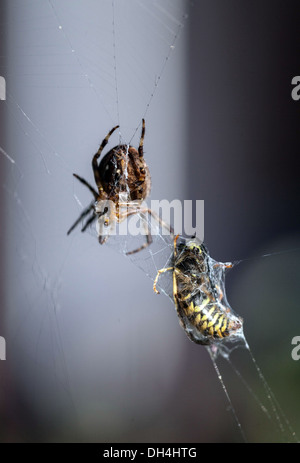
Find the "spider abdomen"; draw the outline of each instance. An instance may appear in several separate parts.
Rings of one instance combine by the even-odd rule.
[[[118,202],[120,194],[126,197],[127,201],[142,201],[146,199],[150,192],[151,186],[151,180],[148,167],[145,162],[144,158],[139,156],[138,152],[134,147],[126,145],[119,145],[112,149],[104,156],[99,165],[98,170],[103,190],[111,200]]]

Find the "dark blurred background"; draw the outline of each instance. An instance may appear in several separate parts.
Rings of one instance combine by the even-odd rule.
[[[273,388],[290,412],[293,425],[299,429],[299,402],[296,391],[299,386],[299,366],[289,358],[291,338],[300,330],[300,318],[297,291],[300,274],[299,267],[299,201],[300,197],[298,160],[300,144],[299,129],[299,103],[291,98],[293,76],[299,75],[299,38],[300,4],[295,1],[252,1],[200,1],[194,3],[190,20],[188,60],[188,99],[189,133],[187,173],[189,197],[205,199],[205,240],[212,255],[222,261],[245,259],[227,275],[227,293],[232,306],[244,319],[246,337]],[[254,439],[272,439],[259,419],[260,425],[248,425]],[[245,409],[252,406],[241,389],[238,393],[245,402]],[[272,256],[259,259],[263,254],[278,252]],[[249,365],[246,361],[241,371],[248,372]],[[295,252],[284,253],[287,249]]]
[[[7,361],[0,363],[0,440],[4,442],[26,441],[167,442],[241,442],[241,437],[206,349],[191,343],[180,328],[170,300],[152,294],[152,282],[126,259],[108,247],[99,248],[93,236],[78,233],[67,240],[66,231],[80,212],[76,198],[85,205],[91,198],[71,179],[74,171],[91,181],[90,155],[115,122],[116,109],[110,107],[115,97],[113,63],[105,62],[113,57],[111,26],[111,0],[107,0],[91,10],[82,2],[75,11],[71,1],[59,2],[44,2],[1,2],[1,58],[0,75],[6,77],[10,97],[5,105],[0,102],[0,144],[16,161],[16,167],[2,157],[0,175],[3,194],[0,201],[1,229],[0,334],[7,339]],[[152,198],[205,199],[205,241],[213,258],[220,261],[242,261],[227,274],[226,285],[228,299],[234,311],[244,318],[245,335],[252,352],[293,428],[300,434],[298,390],[300,381],[299,365],[291,357],[291,338],[300,334],[298,287],[300,273],[297,152],[299,147],[298,113],[300,103],[291,99],[291,79],[299,73],[299,2],[268,1],[198,0],[194,2],[176,2],[178,20],[186,11],[190,13],[149,107],[145,142],[146,158],[152,173]],[[147,83],[147,76],[161,69],[158,53],[164,59],[174,38],[165,31],[177,29],[143,1],[115,4],[116,23],[125,26],[116,30],[121,120],[125,141],[130,138],[147,105],[153,87]],[[264,388],[247,350],[234,351],[231,358],[246,381],[246,387],[223,358],[218,364],[248,441],[290,441],[291,433],[276,433],[276,417],[269,421],[261,411],[262,404],[270,407]],[[97,90],[86,88],[85,70]],[[260,400],[259,405],[246,389],[250,387]],[[158,23],[166,23],[161,39]],[[65,35],[57,33],[60,18]],[[104,110],[99,104],[97,91],[104,100]],[[139,23],[141,10],[147,27]],[[107,75],[97,81],[103,67]],[[133,97],[131,85],[139,96]],[[171,4],[162,2],[167,11]]]
[[[203,196],[205,200],[205,223],[206,241],[221,259],[248,257],[256,246],[263,246],[271,239],[299,231],[299,177],[297,166],[300,139],[298,129],[299,105],[291,97],[291,79],[299,73],[299,52],[298,27],[300,16],[299,3],[295,1],[283,2],[195,1],[190,21],[188,58],[189,98],[189,188],[191,197]]]

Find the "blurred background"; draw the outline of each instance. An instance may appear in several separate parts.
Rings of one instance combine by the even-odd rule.
[[[107,0],[103,1],[9,1],[1,2],[0,75],[6,78],[7,98],[0,102],[1,225],[0,336],[6,337],[7,361],[0,361],[0,441],[5,442],[75,441],[80,442],[238,442],[243,441],[206,349],[191,343],[181,329],[170,299],[153,294],[151,280],[125,256],[115,251],[113,245],[100,247],[92,233],[81,234],[79,230],[67,238],[66,232],[91,198],[88,191],[71,176],[74,171],[92,183],[91,157],[107,133],[118,122],[121,130],[112,136],[110,148],[120,141],[138,145],[142,117],[146,118],[145,157],[152,175],[152,199],[205,199],[205,241],[213,258],[220,261],[240,261],[226,278],[227,297],[234,311],[244,318],[244,332],[252,352],[292,427],[300,434],[298,393],[300,380],[300,365],[291,358],[292,338],[300,334],[300,319],[298,299],[299,263],[299,184],[296,166],[299,137],[298,123],[299,103],[291,99],[291,79],[299,73],[299,2],[186,1]],[[246,383],[241,382],[230,363],[221,358],[219,365],[247,441],[290,441],[291,433],[276,432],[276,418],[268,421],[260,409],[267,395],[247,350],[238,349],[230,356]],[[248,391],[249,387],[259,399],[259,405]]]

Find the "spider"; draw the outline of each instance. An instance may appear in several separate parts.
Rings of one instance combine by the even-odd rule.
[[[216,262],[211,259],[205,246],[196,237],[181,243],[177,243],[179,236],[178,234],[174,239],[173,266],[159,270],[154,281],[153,289],[157,294],[159,293],[156,287],[159,277],[163,273],[169,271],[173,271],[173,297],[177,313],[181,324],[189,338],[196,343],[204,345],[209,345],[224,338],[238,335],[242,328],[243,320],[239,317],[233,315],[228,304],[224,300],[224,295],[221,289],[222,280],[225,268],[231,268],[233,264],[225,264]]]
[[[119,127],[118,125],[112,128],[103,140],[98,150],[92,160],[92,166],[95,182],[98,188],[98,192],[84,179],[76,174],[72,175],[88,188],[94,197],[94,201],[84,210],[72,226],[67,233],[69,235],[82,220],[91,213],[90,217],[86,221],[81,231],[84,232],[98,217],[100,226],[98,239],[100,244],[104,244],[109,236],[107,229],[115,224],[115,222],[120,223],[128,217],[138,213],[151,215],[172,233],[172,229],[160,220],[160,218],[150,209],[146,207],[142,207],[141,204],[149,195],[151,187],[151,179],[149,170],[144,158],[144,151],[143,147],[145,132],[145,120],[142,118],[142,130],[138,149],[128,145],[118,145],[113,148],[98,162],[104,148],[107,144],[111,135]],[[135,253],[140,251],[152,243],[152,238],[148,227],[147,229],[146,242],[137,249],[127,252],[127,255]]]

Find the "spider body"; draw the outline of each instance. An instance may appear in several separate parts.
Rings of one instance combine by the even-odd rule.
[[[217,263],[211,259],[205,246],[196,239],[192,239],[179,244],[177,244],[178,235],[174,240],[174,245],[173,266],[159,270],[154,283],[154,291],[158,293],[156,286],[159,276],[166,271],[173,271],[173,297],[176,309],[180,322],[189,338],[194,342],[199,344],[208,345],[227,337],[236,335],[242,328],[242,319],[232,314],[229,306],[224,300],[224,295],[221,289],[221,278],[225,269],[232,266],[229,264],[223,264]]]
[[[143,215],[147,214],[152,215],[166,227],[166,225],[147,207],[143,207],[142,202],[148,197],[151,187],[151,179],[148,167],[144,159],[144,154],[143,147],[145,132],[145,122],[143,118],[141,135],[138,149],[128,145],[123,144],[112,148],[99,163],[100,156],[110,137],[119,126],[113,127],[103,140],[98,150],[92,159],[92,167],[95,181],[98,191],[97,191],[84,179],[76,174],[72,174],[89,189],[94,197],[94,201],[84,210],[68,232],[69,235],[78,224],[90,214],[82,229],[83,232],[98,218],[98,238],[101,245],[105,243],[115,223],[120,223],[128,217],[135,214],[139,214]],[[146,236],[147,241],[137,249],[126,253],[131,254],[138,252],[151,244],[152,238],[148,228]],[[170,231],[172,227],[167,227]]]
[[[149,170],[143,157],[139,155],[138,151],[134,147],[126,145],[119,145],[108,152],[101,161],[98,167],[98,176],[101,185],[99,189],[99,199],[109,199],[113,201],[117,204],[121,195],[128,202],[135,201],[142,201],[146,199],[150,193],[151,185],[151,180]]]

